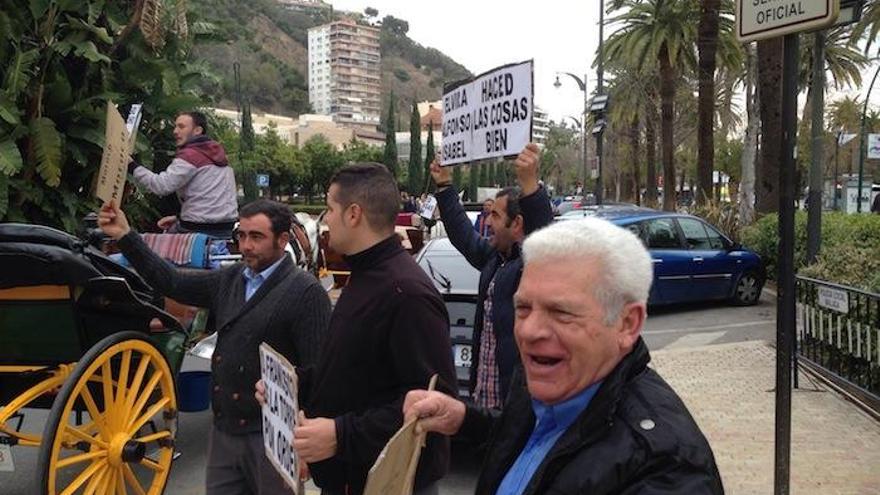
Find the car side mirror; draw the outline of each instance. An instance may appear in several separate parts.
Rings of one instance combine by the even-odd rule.
[[[740,243],[736,242],[733,243],[728,245],[728,251],[738,251],[743,249],[743,247]]]

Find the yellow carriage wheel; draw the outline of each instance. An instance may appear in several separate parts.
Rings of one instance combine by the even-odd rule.
[[[56,398],[46,423],[39,454],[39,467],[43,476],[38,481],[38,493],[45,495],[161,494],[165,488],[172,462],[176,431],[177,407],[174,378],[165,357],[143,334],[136,332],[120,332],[105,338],[90,349],[82,358]],[[82,424],[74,424],[72,411],[84,410]]]

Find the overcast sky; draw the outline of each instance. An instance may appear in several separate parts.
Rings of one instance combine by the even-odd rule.
[[[380,18],[389,14],[407,21],[410,27],[408,35],[422,45],[438,49],[476,74],[500,65],[531,59],[535,60],[535,102],[557,122],[570,115],[578,117],[583,107],[583,94],[569,76],[561,76],[562,87],[553,87],[556,71],[572,72],[582,77],[587,72],[589,92],[595,90],[596,74],[592,66],[598,43],[599,0],[543,0],[526,2],[521,0],[448,0],[432,3],[415,0],[327,0],[337,9],[362,12],[368,6],[378,9]],[[838,93],[829,87],[826,105],[844,93],[861,98],[867,90],[876,67],[876,62],[863,71],[863,86]],[[880,106],[880,87],[876,87],[871,98],[871,106]],[[800,42],[812,44],[812,38],[804,35]],[[805,95],[800,94],[799,104],[804,105]],[[605,38],[611,31],[606,27]]]
[[[556,71],[572,72],[582,77],[589,70],[588,90],[593,91],[595,84],[595,72],[591,67],[598,42],[599,1],[595,0],[547,0],[526,2],[519,0],[447,0],[439,2],[426,2],[414,0],[329,0],[336,9],[362,12],[368,6],[379,10],[379,19],[389,14],[409,22],[409,36],[420,44],[438,49],[476,74],[504,64],[531,59],[535,60],[535,102],[558,121],[568,115],[578,116],[583,110],[583,95],[572,78],[560,79],[563,84],[558,90],[553,85]]]

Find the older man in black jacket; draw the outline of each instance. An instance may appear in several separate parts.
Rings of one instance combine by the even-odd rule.
[[[526,235],[551,223],[553,218],[548,195],[538,180],[539,150],[536,144],[528,144],[513,163],[519,187],[502,189],[496,196],[487,218],[493,235],[487,239],[475,230],[466,215],[451,180],[451,167],[442,167],[436,160],[431,166],[431,173],[438,188],[437,197],[441,217],[450,241],[473,267],[481,271],[473,336],[474,345],[470,387],[475,404],[488,408],[500,408],[504,402],[518,357],[513,337],[514,313],[511,299],[519,283],[522,267],[520,245]]]
[[[408,394],[404,408],[407,418],[422,418],[417,428],[446,434],[463,433],[473,437],[492,438],[476,490],[479,495],[562,494],[723,494],[723,488],[710,446],[680,399],[658,374],[646,366],[651,358],[640,334],[646,315],[646,303],[652,278],[652,260],[639,240],[631,233],[597,218],[559,223],[535,233],[523,243],[525,269],[515,297],[516,317],[515,334],[527,383],[515,383],[501,417],[436,393],[415,391]]]
[[[284,482],[265,457],[262,436],[260,408],[253,396],[253,383],[260,377],[259,344],[265,341],[297,366],[308,366],[317,361],[321,340],[327,329],[331,308],[326,292],[312,275],[297,268],[285,251],[291,225],[291,212],[286,206],[267,200],[258,200],[241,208],[238,235],[243,262],[218,270],[180,270],[173,268],[150,250],[137,233],[131,230],[123,212],[113,203],[104,206],[99,215],[99,224],[106,234],[117,241],[121,250],[143,277],[163,294],[183,303],[207,308],[215,314],[219,337],[211,362],[214,419],[209,444],[206,482],[208,495],[279,494],[288,492]]]

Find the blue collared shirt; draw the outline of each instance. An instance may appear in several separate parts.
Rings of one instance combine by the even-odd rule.
[[[274,272],[287,254],[286,252],[280,259],[259,273],[254,272],[250,267],[244,267],[243,274],[246,283],[245,290],[245,301],[249,300],[270,275]]]
[[[536,419],[536,423],[532,433],[526,445],[515,462],[508,471],[498,488],[496,495],[519,495],[524,491],[534,474],[558,439],[587,407],[601,384],[597,382],[567,401],[551,406],[533,399],[532,404]]]

